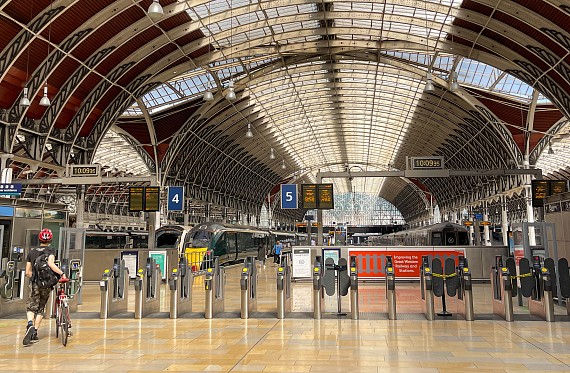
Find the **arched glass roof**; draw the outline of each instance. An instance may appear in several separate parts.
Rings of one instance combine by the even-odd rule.
[[[127,142],[123,136],[111,129],[104,136],[101,144],[97,150],[94,157],[93,163],[98,163],[102,165],[103,170],[103,174],[111,175],[122,174],[129,174],[141,176],[150,174],[148,168],[145,164],[142,159],[132,146]]]
[[[556,179],[561,177],[566,179],[570,179],[569,159],[570,161],[570,122],[567,122],[550,141],[550,146],[546,147],[538,159],[536,164],[536,168],[542,169],[543,174],[547,177]]]

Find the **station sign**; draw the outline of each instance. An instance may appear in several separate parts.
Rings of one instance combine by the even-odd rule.
[[[144,212],[154,212],[159,211],[160,207],[160,187],[154,186],[145,187],[145,195]]]
[[[129,190],[129,211],[132,212],[139,212],[144,210],[144,187],[130,187]]]
[[[477,214],[474,214],[474,219],[477,220],[483,220],[483,214],[479,213],[475,213]]]
[[[479,224],[479,225],[484,226],[489,226],[492,224],[488,221],[481,221]]]
[[[281,184],[281,209],[298,209],[298,193],[297,184]]]
[[[317,209],[317,184],[301,184],[302,198],[302,208],[307,209]]]
[[[14,183],[4,183],[0,184],[0,195],[5,196],[20,196],[22,191],[22,184]]]
[[[82,165],[69,165],[69,169],[68,176],[71,177],[91,177],[100,176],[100,164],[86,164]]]
[[[444,158],[441,156],[428,156],[424,157],[411,157],[411,170],[440,170],[444,169]]]
[[[549,184],[548,180],[532,180],[531,184],[532,196],[532,207],[544,207],[544,199],[548,196],[549,190]]]
[[[317,184],[318,205],[317,209],[334,209],[334,201],[333,184]]]
[[[168,211],[183,211],[184,203],[184,187],[180,186],[168,186],[168,200],[167,207]]]
[[[471,221],[466,221],[462,224],[465,226],[473,226],[473,222]]]

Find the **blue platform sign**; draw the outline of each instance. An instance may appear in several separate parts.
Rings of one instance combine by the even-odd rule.
[[[183,211],[184,203],[184,187],[180,187],[170,186],[168,189],[168,211]]]
[[[297,184],[281,184],[281,209],[298,209],[298,191]]]
[[[483,220],[483,214],[479,213],[475,213],[474,215],[474,219],[476,220],[480,220],[479,221]]]
[[[11,196],[20,196],[22,191],[22,184],[8,183],[4,183],[6,184],[0,184],[0,195]]]

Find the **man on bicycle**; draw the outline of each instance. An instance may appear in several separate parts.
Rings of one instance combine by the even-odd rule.
[[[61,278],[65,279],[65,275],[62,270],[55,265],[55,256],[50,246],[53,236],[51,229],[43,228],[39,234],[40,247],[30,249],[26,261],[26,276],[30,278],[30,285],[31,289],[29,297],[27,301],[27,326],[26,333],[23,340],[23,345],[27,346],[34,342],[38,341],[37,331],[44,316],[45,306],[49,298],[52,288],[42,288],[35,282],[34,264],[37,258],[45,253],[48,258],[47,262],[52,271]]]

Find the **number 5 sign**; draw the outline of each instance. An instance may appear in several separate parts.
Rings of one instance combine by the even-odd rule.
[[[168,211],[183,211],[184,201],[184,187],[179,187],[170,186],[168,189]]]
[[[281,184],[281,209],[298,209],[298,197],[297,184]]]

